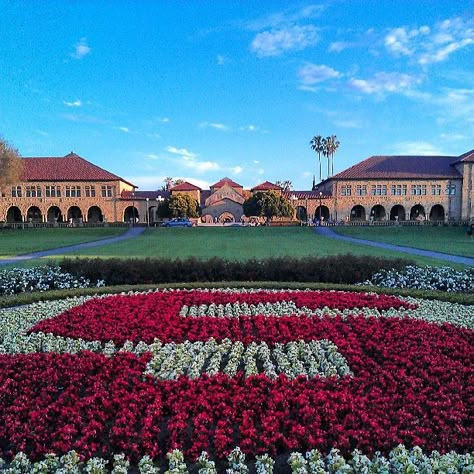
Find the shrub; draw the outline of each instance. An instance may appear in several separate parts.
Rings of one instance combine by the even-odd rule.
[[[59,264],[62,270],[78,277],[86,278],[91,281],[103,281],[108,285],[137,284],[152,284],[182,282],[255,281],[280,281],[346,283],[350,284],[370,279],[377,272],[382,269],[393,269],[401,270],[412,262],[402,259],[388,259],[365,256],[361,257],[348,254],[336,256],[300,258],[286,257],[272,258],[261,260],[253,259],[246,261],[233,261],[220,258],[212,258],[208,260],[201,260],[193,257],[184,259],[65,259]]]

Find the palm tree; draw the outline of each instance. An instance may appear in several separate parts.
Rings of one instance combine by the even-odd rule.
[[[324,140],[325,155],[327,156],[328,160],[328,178],[329,176],[329,167],[331,161],[331,175],[335,174],[334,173],[334,156],[339,147],[340,143],[337,139],[337,135],[331,135]]]
[[[310,144],[312,150],[316,152],[318,156],[319,166],[319,181],[323,180],[322,179],[321,157],[321,153],[325,152],[324,151],[323,140],[322,136],[318,135],[316,135],[311,139]]]

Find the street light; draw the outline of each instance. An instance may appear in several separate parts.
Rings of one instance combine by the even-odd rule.
[[[323,194],[320,190],[319,195],[319,222],[321,226],[322,224],[322,194]]]
[[[157,208],[155,214],[155,221],[157,220],[157,216],[159,204],[165,200],[161,195],[155,198],[155,199],[157,203]]]
[[[133,227],[135,223],[135,200],[134,202],[135,197],[135,193],[133,192],[131,193],[132,197],[132,222],[131,226]]]
[[[299,210],[295,205],[295,203],[298,199],[296,195],[294,194],[293,193],[290,197],[290,199],[294,208],[295,208],[296,214],[296,216],[298,220],[299,225],[301,225],[300,221],[300,217]]]
[[[151,226],[150,225],[149,212],[149,199],[147,196],[146,201],[147,217],[147,227]]]

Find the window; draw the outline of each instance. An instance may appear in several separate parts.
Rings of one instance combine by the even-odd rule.
[[[351,196],[352,192],[352,186],[350,185],[342,185],[341,188],[341,195],[344,196]]]
[[[26,186],[26,188],[25,193],[26,197],[40,197],[42,196],[41,187],[39,186]]]
[[[85,197],[96,197],[95,186],[91,186],[87,185],[89,186],[85,186]]]
[[[387,195],[387,186],[378,184],[379,185],[372,185],[371,190],[371,194],[372,196],[376,196]]]
[[[113,197],[113,187],[111,186],[107,186],[103,185],[102,187],[101,185],[101,193],[102,197]]]
[[[61,191],[59,186],[51,186],[51,185],[45,187],[45,196],[48,197],[61,197]]]
[[[451,195],[456,195],[456,185],[454,184],[448,184],[446,190],[446,194]]]
[[[11,188],[11,197],[22,197],[22,190],[21,186],[15,186]]]
[[[66,186],[66,190],[65,197],[81,197],[81,190],[80,186]]]
[[[357,196],[366,196],[367,194],[367,186],[365,185],[357,185],[356,192]]]
[[[426,185],[422,185],[419,184],[415,185],[411,185],[411,195],[426,195],[427,193],[427,187]]]
[[[431,185],[431,195],[441,195],[441,185],[436,184],[432,184],[434,185]]]
[[[402,195],[406,195],[407,191],[407,185],[391,185],[391,195],[401,196]]]

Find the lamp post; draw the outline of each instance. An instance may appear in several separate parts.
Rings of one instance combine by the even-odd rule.
[[[296,195],[294,194],[293,193],[290,197],[292,204],[296,211],[296,215],[298,222],[299,225],[301,225],[300,220],[300,216],[298,210],[298,208],[295,204],[298,199]]]
[[[147,219],[147,227],[151,226],[150,225],[149,212],[149,199],[147,196],[146,201],[147,218],[146,221]]]
[[[131,226],[133,227],[135,223],[135,194],[136,193],[132,192],[132,222]]]
[[[320,190],[319,195],[319,222],[321,226],[322,224],[322,194],[323,194]]]
[[[155,199],[157,203],[157,208],[155,214],[155,220],[157,220],[157,216],[159,204],[165,200],[161,195],[155,198]]]

